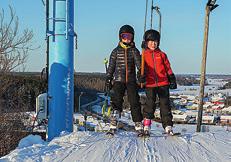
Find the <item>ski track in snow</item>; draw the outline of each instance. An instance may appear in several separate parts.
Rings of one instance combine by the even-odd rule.
[[[171,161],[183,162],[188,161],[210,161],[220,161],[223,159],[227,159],[228,162],[231,158],[230,149],[230,142],[231,144],[230,134],[223,134],[224,138],[218,138],[212,133],[208,133],[201,135],[197,133],[191,134],[186,134],[179,137],[169,137],[158,135],[148,138],[138,138],[135,133],[131,132],[127,132],[121,131],[113,137],[109,138],[102,133],[91,140],[87,146],[81,148],[75,152],[74,151],[63,161],[75,161],[79,162],[86,161],[112,161],[114,162],[129,161],[133,162],[134,161],[158,162]],[[225,148],[223,150],[219,150],[214,149],[216,146]],[[223,139],[226,137],[226,140]]]
[[[141,138],[137,138],[135,133],[121,131],[113,137],[106,137],[105,134],[101,133],[97,140],[96,140],[90,144],[88,146],[74,152],[67,157],[64,161],[70,161],[72,160],[81,162],[82,161],[134,161],[141,161],[142,159],[136,157],[143,157],[143,148],[139,146],[142,145],[143,142]],[[89,158],[89,154],[91,155]],[[78,157],[78,159],[75,158]]]
[[[152,133],[150,138],[137,137],[136,133],[132,132],[120,131],[113,137],[107,137],[105,133],[91,132],[77,132],[57,138],[48,143],[33,145],[32,146],[14,150],[8,155],[4,157],[0,160],[4,162],[9,161],[31,161],[35,162],[46,161],[58,162],[62,161],[67,162],[99,162],[142,162],[196,162],[200,161],[207,162],[215,162],[220,161],[225,162],[231,161],[231,132],[225,131],[221,129],[204,133],[186,132],[182,132],[182,136],[164,136],[162,133],[162,128],[152,129]]]

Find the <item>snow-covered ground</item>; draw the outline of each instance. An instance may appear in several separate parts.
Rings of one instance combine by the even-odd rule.
[[[203,161],[215,162],[219,161],[226,162],[231,162],[231,127],[211,126],[206,126],[202,128],[208,132],[196,133],[196,125],[175,125],[174,130],[176,132],[181,132],[181,137],[167,137],[162,134],[163,129],[160,123],[153,122],[152,125],[152,135],[149,139],[138,138],[134,132],[129,132],[120,130],[112,139],[105,136],[105,133],[101,132],[77,131],[70,134],[65,134],[65,133],[49,142],[44,141],[38,136],[30,135],[21,140],[17,148],[7,155],[1,158],[0,157],[0,162],[6,162],[10,161],[21,162],[27,161],[31,162],[50,161],[63,161],[70,162],[74,161],[79,162],[125,162],[156,162],[205,162]],[[191,94],[195,96],[199,94],[199,86],[179,86],[177,90],[173,90],[171,93],[185,94],[184,95]],[[206,86],[205,92],[219,92],[217,89],[226,83],[218,79],[209,81],[208,81],[210,85]],[[97,105],[101,101],[99,98],[95,101],[88,104],[93,105],[92,110],[100,112],[102,108]],[[131,125],[133,124],[132,120],[122,116],[122,121]],[[92,125],[97,125],[98,121],[94,121],[92,117],[87,121],[92,123]],[[231,89],[221,91],[225,94],[227,93],[231,94]],[[81,118],[81,116],[75,115],[76,118]],[[83,108],[87,105],[85,105],[80,107]],[[98,96],[102,98],[102,94]]]
[[[219,90],[219,88],[223,87],[227,82],[228,81],[223,81],[223,79],[207,79],[208,83],[209,84],[205,86],[205,93],[222,93],[230,96],[231,94],[231,89],[227,89]],[[171,90],[171,94],[176,94],[193,95],[199,95],[200,85],[188,86],[179,86],[178,84],[178,88],[175,90]]]
[[[177,86],[179,87],[175,90],[171,90],[170,93],[172,94],[187,95],[193,95],[198,96],[199,94],[200,87],[199,85],[195,85],[193,86]],[[228,96],[231,96],[231,89],[228,89],[218,90],[218,86],[216,85],[207,85],[209,86],[205,86],[205,93],[210,93],[208,94],[217,93],[222,93]]]
[[[106,137],[104,132],[88,132],[80,131],[58,137],[49,142],[45,142],[38,136],[30,135],[20,141],[18,148],[14,150],[6,156],[1,158],[0,161],[4,162],[13,161],[17,162],[24,161],[63,161],[70,162],[74,161],[79,162],[122,162],[126,161],[133,162],[151,162],[155,161],[162,162],[194,162],[203,161],[216,162],[218,161],[227,162],[231,161],[231,132],[226,127],[214,126],[209,126],[209,132],[197,133],[195,132],[196,128],[195,125],[175,125],[174,132],[182,132],[182,137],[164,137],[162,134],[162,126],[158,123],[152,123],[152,134],[150,138],[144,140],[143,138],[138,138],[134,132],[119,131],[115,137],[111,138]]]

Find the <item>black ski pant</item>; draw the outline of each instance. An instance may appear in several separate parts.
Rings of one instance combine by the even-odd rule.
[[[141,105],[139,101],[138,88],[137,84],[134,82],[129,82],[126,84],[122,82],[115,82],[113,85],[112,89],[113,93],[111,96],[111,100],[112,110],[117,110],[122,113],[123,99],[125,92],[127,89],[128,101],[130,103],[130,107],[131,111],[132,119],[134,122],[140,122],[144,119],[143,118],[141,111]]]
[[[167,126],[173,126],[172,118],[173,118],[171,111],[169,95],[169,86],[160,86],[162,87],[147,88],[145,89],[147,98],[146,101],[146,103],[143,110],[143,114],[144,118],[151,119],[155,118],[154,117],[154,113],[156,109],[156,99],[157,95],[158,95],[160,103],[160,115],[162,123],[163,128],[165,128]]]

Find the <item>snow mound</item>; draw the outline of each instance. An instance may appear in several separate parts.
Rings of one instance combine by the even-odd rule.
[[[43,161],[47,162],[52,161],[58,162],[62,161],[71,162],[69,161],[84,162],[86,161],[91,162],[99,161],[106,162],[120,162],[124,161],[129,162],[151,162],[155,161],[162,162],[180,162],[178,161],[191,162],[206,161],[215,162],[220,161],[225,162],[231,161],[231,133],[226,127],[216,126],[209,126],[209,132],[203,132],[201,133],[195,132],[197,126],[193,125],[175,125],[174,132],[181,132],[182,135],[178,137],[167,137],[162,134],[163,130],[160,123],[152,123],[152,133],[150,138],[146,139],[137,137],[136,133],[121,130],[112,138],[106,137],[105,133],[101,132],[83,132],[85,131],[71,133],[54,139],[50,142],[44,142],[39,138],[32,136],[27,137],[21,142],[28,147],[19,147],[7,155],[1,158],[0,160],[5,162],[10,161],[29,161],[38,162]],[[24,141],[33,141],[33,143],[28,142],[23,142]]]
[[[39,144],[43,145],[45,142],[45,141],[41,139],[41,136],[37,135],[28,135],[28,136],[20,140],[19,144],[18,145],[18,149],[24,148],[25,147],[29,147],[34,145]]]

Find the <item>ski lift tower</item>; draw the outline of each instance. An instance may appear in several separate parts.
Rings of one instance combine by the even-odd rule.
[[[49,13],[48,21],[49,27],[46,32],[49,40],[48,73],[48,141],[52,140],[55,137],[59,136],[61,132],[73,132],[73,103],[74,93],[73,89],[74,71],[74,38],[75,34],[74,29],[74,0],[46,0],[46,5],[48,5]]]

